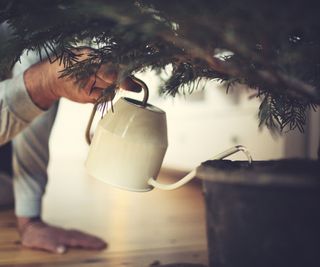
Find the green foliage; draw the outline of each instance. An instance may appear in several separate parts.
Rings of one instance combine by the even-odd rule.
[[[12,35],[8,38],[0,38],[0,73],[5,73],[18,59],[24,50],[34,50],[49,57],[51,61],[60,60],[66,67],[63,75],[71,75],[83,82],[103,64],[110,63],[120,73],[119,81],[126,76],[149,68],[160,70],[171,64],[173,70],[171,76],[163,86],[163,93],[174,95],[185,91],[192,93],[200,79],[218,80],[230,85],[237,83],[245,84],[256,90],[257,94],[262,100],[259,112],[260,125],[265,125],[271,129],[298,128],[302,131],[306,120],[306,110],[320,104],[320,34],[320,23],[318,19],[318,5],[317,1],[233,0],[191,0],[179,1],[139,0],[135,1],[95,0],[0,0],[0,23],[5,22],[11,27]],[[89,58],[83,62],[78,62],[77,49],[83,45],[93,47]]]

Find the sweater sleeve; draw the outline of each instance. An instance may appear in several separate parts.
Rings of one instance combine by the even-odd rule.
[[[23,77],[23,73],[22,73],[10,79],[0,82],[0,145],[5,143],[11,140],[29,124],[33,119],[45,111],[42,110],[33,103],[27,91],[25,86]]]

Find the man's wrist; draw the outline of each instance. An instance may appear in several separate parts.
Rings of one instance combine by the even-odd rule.
[[[24,80],[25,86],[29,95],[31,99],[34,103],[36,105],[40,108],[45,110],[49,109],[54,102],[60,98],[54,94],[53,89],[53,83],[52,81],[55,77],[50,73],[51,69],[49,67],[50,62],[44,61],[46,62],[41,62],[32,66],[24,72]]]

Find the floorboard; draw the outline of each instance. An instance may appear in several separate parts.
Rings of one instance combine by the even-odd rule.
[[[63,158],[55,160],[55,164],[49,168],[50,180],[44,201],[43,214],[44,219],[50,223],[68,228],[76,228],[99,236],[106,240],[110,246],[104,251],[69,250],[65,255],[56,255],[41,251],[35,251],[21,247],[15,226],[15,218],[12,210],[0,210],[0,266],[39,267],[64,266],[88,266],[92,267],[107,266],[135,266],[139,267],[182,262],[207,264],[207,256],[205,226],[205,213],[201,185],[196,182],[191,183],[178,190],[168,192],[157,190],[145,193],[137,193],[125,191],[111,187],[86,175],[83,164],[78,161],[72,161]],[[184,174],[162,170],[159,178],[164,182],[172,182]]]

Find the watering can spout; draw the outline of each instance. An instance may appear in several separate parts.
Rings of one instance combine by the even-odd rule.
[[[148,179],[148,184],[153,187],[156,188],[164,190],[173,190],[178,188],[184,185],[191,180],[196,177],[196,170],[194,169],[180,180],[172,184],[163,184],[158,182],[153,178]],[[247,148],[241,145],[236,146],[222,152],[215,156],[210,159],[213,160],[219,160],[227,157],[240,151],[244,153],[247,158],[249,163],[251,164],[252,162],[252,158]]]

